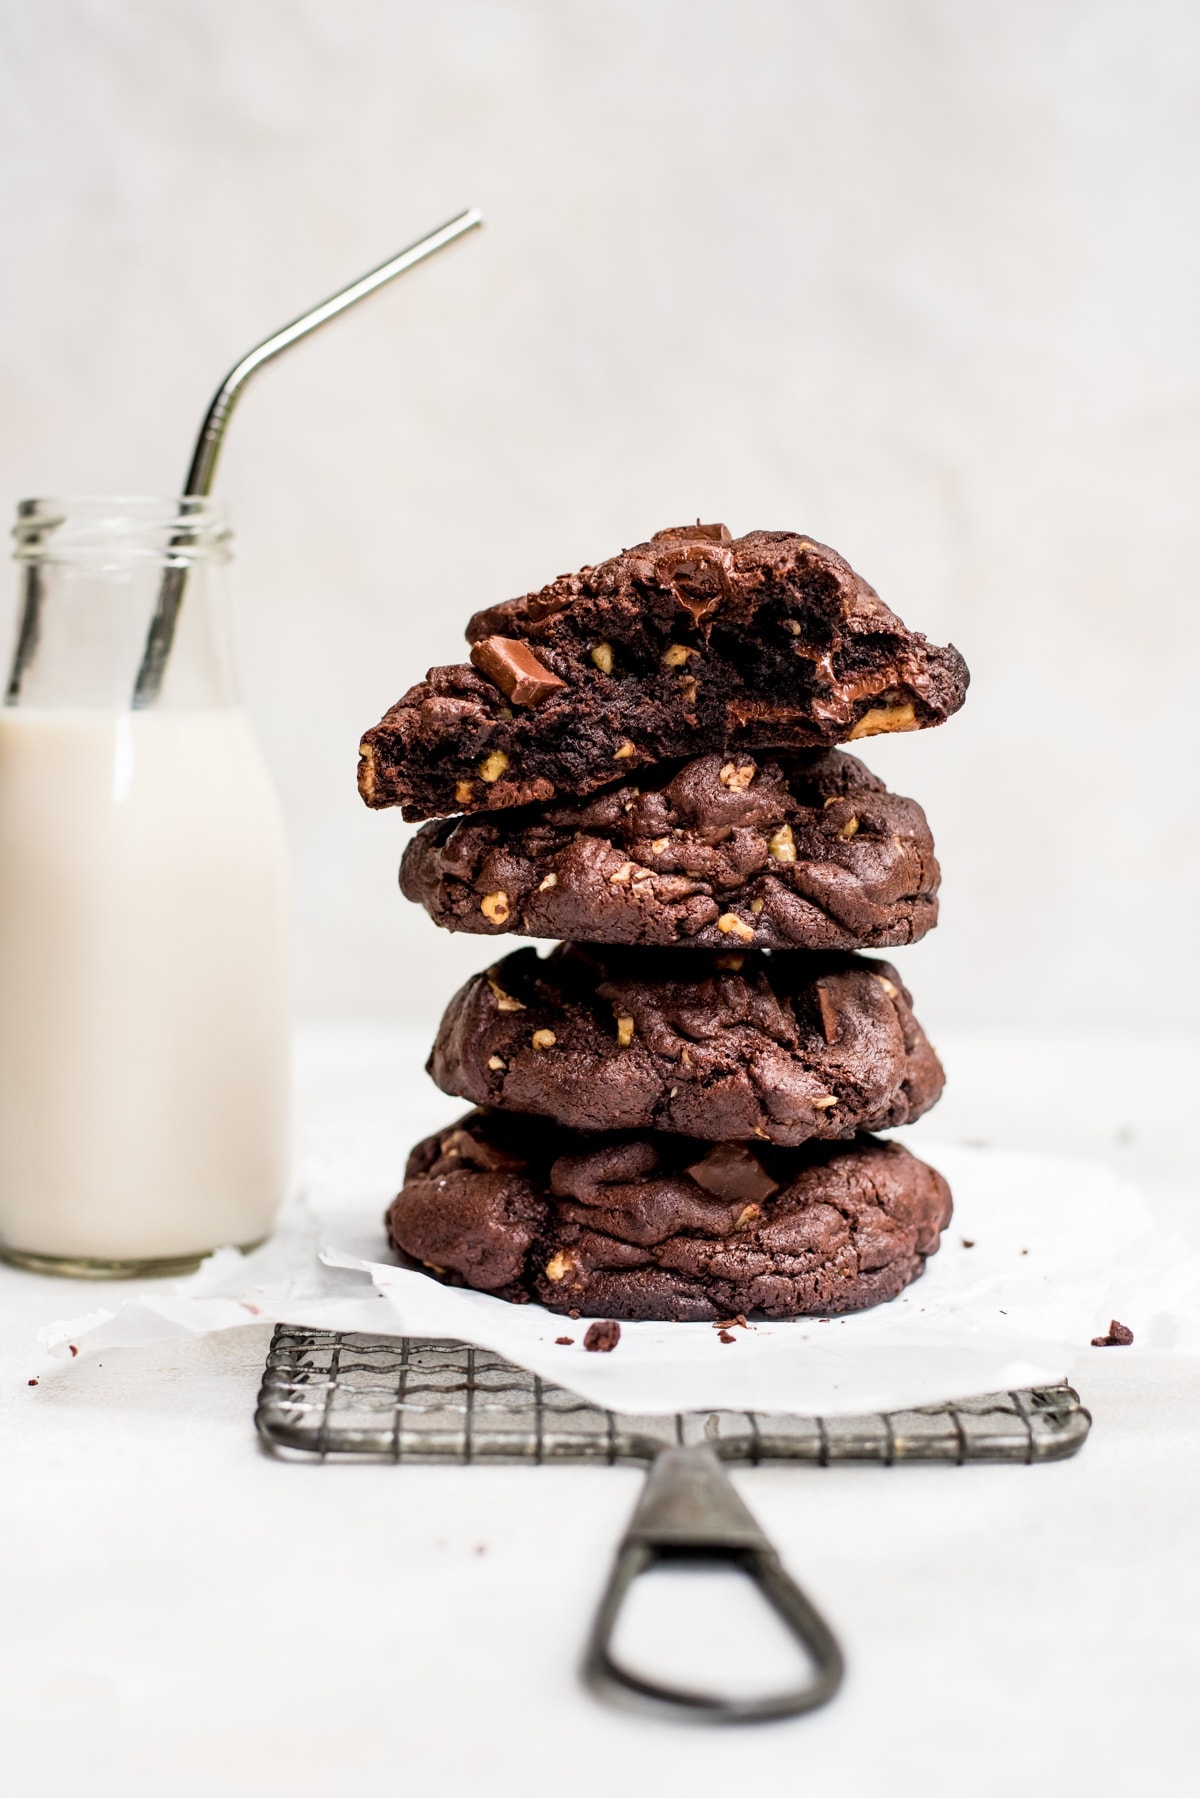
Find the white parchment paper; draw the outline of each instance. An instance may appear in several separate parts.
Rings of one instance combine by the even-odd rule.
[[[946,1174],[954,1193],[955,1219],[925,1274],[895,1301],[866,1312],[827,1320],[801,1319],[734,1329],[728,1345],[710,1325],[625,1323],[612,1354],[584,1352],[586,1324],[452,1287],[393,1264],[385,1250],[377,1202],[314,1208],[295,1201],[268,1245],[248,1255],[223,1248],[186,1280],[148,1283],[120,1304],[46,1326],[40,1340],[56,1354],[151,1343],[271,1320],[331,1329],[449,1337],[492,1348],[550,1380],[615,1410],[647,1414],[697,1408],[730,1408],[831,1415],[887,1410],[1075,1376],[1095,1354],[1200,1354],[1200,1252],[1182,1237],[1157,1234],[1139,1193],[1101,1165],[1058,1157],[922,1144],[921,1153]],[[1131,1349],[1093,1349],[1088,1344],[1115,1317],[1135,1330]]]

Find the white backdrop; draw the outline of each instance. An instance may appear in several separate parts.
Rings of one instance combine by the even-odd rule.
[[[238,631],[245,688],[283,794],[296,864],[299,1002],[307,1012],[431,1017],[485,947],[445,937],[395,894],[402,825],[361,808],[353,784],[358,735],[433,661],[458,659],[467,613],[688,518],[801,529],[839,547],[908,621],[963,649],[976,676],[966,711],[941,732],[865,745],[867,762],[927,805],[946,871],[943,927],[901,961],[927,1022],[1093,1027],[1187,1022],[1198,991],[1182,928],[1197,878],[1194,767],[1200,267],[1196,219],[1200,12],[1186,0],[415,0],[411,0],[0,0],[3,218],[0,505],[34,492],[175,490],[210,389],[256,338],[469,203],[484,208],[489,228],[264,375],[236,417],[219,483],[238,527]]]

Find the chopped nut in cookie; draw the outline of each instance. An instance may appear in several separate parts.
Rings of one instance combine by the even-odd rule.
[[[479,775],[485,783],[492,784],[498,781],[509,765],[509,759],[505,751],[495,750],[484,758],[479,765]]]
[[[797,858],[793,831],[790,825],[784,824],[771,835],[768,844],[768,853],[773,860],[783,864],[793,864]]]
[[[525,1009],[524,1004],[505,991],[496,978],[496,969],[487,970],[485,977],[490,990],[499,1010],[503,1012],[513,1012]]]
[[[492,924],[501,925],[509,918],[511,908],[507,894],[500,889],[484,896],[480,903],[480,909]]]

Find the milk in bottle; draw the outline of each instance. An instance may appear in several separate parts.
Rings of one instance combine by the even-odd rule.
[[[223,1243],[252,1244],[269,1232],[286,1180],[289,996],[286,852],[278,804],[247,717],[236,700],[220,609],[220,581],[228,540],[212,500],[24,502],[15,532],[22,573],[17,643],[0,724],[0,1253],[27,1266],[68,1273],[109,1274],[174,1271]],[[160,695],[151,706],[134,710],[131,699],[151,615],[166,564],[187,571],[181,611]]]

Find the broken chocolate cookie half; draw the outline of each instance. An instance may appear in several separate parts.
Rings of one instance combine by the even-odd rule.
[[[649,542],[476,615],[468,626],[471,662],[431,670],[362,738],[358,785],[371,807],[399,806],[409,820],[486,811],[586,796],[664,761],[735,751],[824,749],[879,733],[914,730],[941,723],[962,705],[969,676],[960,654],[908,629],[838,554],[795,532],[755,531],[735,540],[722,524],[659,531]]]

